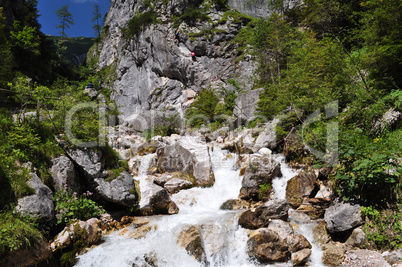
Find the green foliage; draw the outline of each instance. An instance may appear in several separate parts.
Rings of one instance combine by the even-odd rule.
[[[395,141],[387,138],[373,138],[365,134],[362,129],[356,128],[348,128],[344,127],[341,132],[341,138],[339,156],[340,165],[337,170],[337,174],[335,178],[336,186],[339,194],[347,200],[354,199],[365,205],[370,205],[383,207],[388,203],[394,203],[400,193],[399,187],[402,168],[397,164],[398,160],[396,156],[399,152],[398,148],[395,144]]]
[[[268,183],[264,183],[266,184],[259,185],[259,194],[258,198],[261,200],[267,200],[272,189],[272,184]]]
[[[10,213],[4,212],[0,212],[0,258],[3,258],[9,254],[16,251],[25,249],[29,249],[36,246],[40,241],[43,238],[41,233],[36,229],[32,226],[32,222],[25,221],[22,217]]]
[[[14,31],[10,31],[11,37],[11,41],[12,45],[17,47],[20,49],[24,49],[34,54],[35,55],[40,55],[40,49],[39,51],[40,42],[40,38],[38,34],[38,29],[34,28],[35,27],[26,26],[22,27],[20,22],[18,21],[14,21]]]
[[[151,10],[141,13],[138,14],[131,18],[128,24],[126,31],[128,38],[130,38],[135,35],[137,35],[142,31],[143,31],[146,26],[157,23],[157,14],[152,8]]]
[[[189,25],[191,26],[195,26],[197,22],[207,21],[210,20],[210,19],[206,13],[206,11],[205,7],[201,7],[197,5],[192,4],[185,9],[183,13],[178,16],[176,15],[173,16],[173,23],[174,21],[173,27],[176,28],[180,25],[180,23],[184,21],[185,22]]]
[[[383,250],[389,250],[400,249],[402,246],[402,217],[401,208],[399,205],[394,209],[378,210],[370,206],[366,207],[362,207],[362,212],[361,214],[365,221],[365,223],[362,228],[365,233],[369,243],[370,248],[378,249]]]
[[[216,115],[218,115],[217,110],[219,99],[218,95],[211,89],[205,89],[200,92],[198,97],[195,100],[191,108],[186,111],[186,116],[188,120],[189,125],[193,127],[198,127],[204,124],[206,125],[216,120]]]
[[[65,186],[64,188],[57,191],[54,196],[56,216],[58,224],[67,224],[75,220],[85,220],[89,219],[93,217],[98,217],[106,211],[95,202],[88,197],[93,194],[89,191],[79,196],[76,192],[72,192],[71,190],[67,190]]]
[[[96,23],[92,28],[94,29],[96,36],[96,37],[100,37],[102,26],[101,28],[100,22],[99,20],[101,19],[100,6],[98,4],[94,4],[93,8],[94,8],[92,13],[93,15],[93,17],[91,21],[92,23],[96,21]]]

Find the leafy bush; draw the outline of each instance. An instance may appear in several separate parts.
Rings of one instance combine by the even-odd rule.
[[[89,219],[93,217],[97,217],[106,212],[105,210],[95,202],[87,197],[92,196],[92,193],[88,191],[80,196],[78,196],[77,192],[72,192],[71,190],[67,190],[65,186],[64,188],[56,192],[54,196],[56,216],[58,225],[63,223],[67,224],[74,220],[85,220]]]
[[[370,248],[384,250],[389,250],[400,249],[402,246],[402,218],[401,207],[397,206],[394,210],[389,209],[383,210],[378,210],[370,206],[368,207],[362,207],[362,216],[365,220],[365,223],[362,228],[366,235]]]
[[[173,23],[174,21],[173,27],[176,28],[180,25],[180,23],[184,21],[185,22],[189,25],[191,26],[195,26],[196,22],[201,21],[206,21],[210,20],[210,19],[206,13],[206,12],[205,8],[201,8],[197,5],[194,5],[194,4],[187,7],[182,14],[178,16],[174,15],[173,18]]]
[[[188,120],[190,126],[194,127],[198,127],[202,125],[202,124],[206,125],[215,121],[217,113],[217,107],[219,102],[219,98],[217,94],[211,89],[205,89],[200,92],[198,96],[195,100],[191,108],[186,111],[186,116]]]
[[[32,222],[26,222],[22,217],[6,212],[2,212],[0,215],[0,259],[5,257],[9,253],[16,251],[30,248],[35,247],[42,238],[42,234],[34,227],[32,226]]]
[[[272,184],[267,183],[265,184],[259,185],[259,195],[258,197],[259,199],[264,201],[268,199],[269,195],[271,192],[272,188]]]

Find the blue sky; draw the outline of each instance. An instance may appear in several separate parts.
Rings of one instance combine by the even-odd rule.
[[[88,37],[94,37],[95,33],[91,26],[95,25],[91,21],[93,17],[93,8],[94,4],[98,4],[101,8],[102,18],[107,12],[110,6],[110,0],[38,0],[38,8],[40,16],[38,20],[42,27],[42,33],[59,36],[60,29],[56,29],[56,26],[60,24],[60,22],[56,15],[56,10],[61,8],[64,5],[68,5],[68,9],[72,14],[74,22],[74,25],[70,25],[70,29],[66,29],[66,33],[68,37],[77,37],[81,36]]]

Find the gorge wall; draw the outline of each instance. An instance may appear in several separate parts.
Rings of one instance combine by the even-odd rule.
[[[211,86],[218,89],[223,87],[229,90],[233,90],[232,86],[228,84],[228,79],[233,78],[241,85],[243,90],[247,91],[251,89],[254,77],[256,66],[251,56],[245,56],[238,60],[237,44],[232,41],[247,22],[247,18],[239,13],[224,11],[207,1],[184,0],[186,1],[173,0],[164,5],[161,0],[146,4],[138,0],[112,0],[110,9],[107,16],[102,40],[91,53],[98,58],[98,68],[109,69],[112,77],[111,87],[113,88],[112,98],[117,104],[121,113],[120,119],[129,121],[138,114],[145,114],[150,110],[177,110],[188,100],[188,89],[198,92],[204,88]],[[128,38],[126,30],[129,22],[134,16],[152,9],[157,13],[157,22],[147,25],[136,35]],[[189,6],[193,6],[205,13],[208,19],[191,23],[184,22],[174,25],[174,19],[184,14]],[[268,9],[261,8],[257,10],[255,6],[241,5],[239,1],[229,1],[230,5],[252,15],[268,15]],[[174,42],[174,34],[176,29],[180,30],[181,43],[177,46]],[[191,58],[191,52],[195,52],[198,62],[193,62]]]

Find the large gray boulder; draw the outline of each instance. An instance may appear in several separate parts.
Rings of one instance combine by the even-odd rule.
[[[93,183],[94,183],[95,192],[104,200],[111,203],[117,204],[121,206],[130,207],[138,203],[138,198],[136,194],[136,190],[133,178],[128,172],[122,172],[118,177],[113,180],[109,182],[102,178],[95,178]]]
[[[193,175],[195,180],[194,183],[199,186],[212,186],[215,180],[209,153],[209,149],[205,142],[203,142],[200,138],[187,136],[178,140],[175,144],[166,146],[158,149],[157,151],[158,161],[158,167],[161,172],[181,172]]]
[[[259,101],[259,96],[263,89],[255,89],[257,90],[252,90],[248,92],[243,93],[238,96],[235,101],[235,106],[233,112],[235,116],[239,121],[242,124],[246,124],[246,123],[251,121],[255,118],[254,114],[257,106],[257,102]]]
[[[360,205],[352,205],[348,203],[338,202],[334,202],[333,205],[328,208],[325,213],[324,218],[327,228],[330,233],[335,233],[342,232],[353,229],[357,226],[361,225],[363,222],[361,215],[361,209]]]
[[[239,197],[246,200],[259,200],[259,195],[260,185],[268,184],[272,184],[272,179],[282,175],[280,169],[280,163],[268,156],[262,156],[260,157],[255,157],[250,160],[247,165],[243,179]]]
[[[35,174],[31,172],[31,179],[26,183],[35,190],[35,194],[28,196],[22,198],[18,200],[18,204],[16,208],[17,212],[23,214],[28,215],[34,218],[37,218],[42,221],[49,221],[53,219],[55,214],[54,213],[53,194],[50,188],[43,184],[40,178]]]
[[[82,168],[87,178],[87,179],[91,180],[100,176],[103,167],[102,156],[102,152],[91,148],[68,148],[67,151],[68,154],[75,163]]]
[[[65,187],[75,192],[79,192],[80,188],[80,183],[79,178],[76,173],[73,162],[69,158],[65,156],[61,156],[52,160],[52,166],[50,169],[51,177],[52,175],[53,185],[56,190],[59,190]]]

